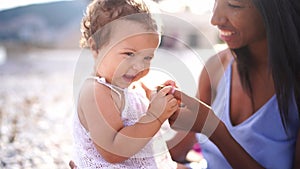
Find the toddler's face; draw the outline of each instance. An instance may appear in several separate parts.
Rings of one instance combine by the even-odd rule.
[[[140,30],[133,34],[114,44],[105,46],[104,48],[110,48],[106,50],[106,52],[98,65],[96,69],[98,74],[103,77],[110,83],[118,86],[124,88],[128,87],[131,83],[138,80],[146,75],[149,71],[150,64],[156,50],[159,44],[159,34],[152,32],[145,32],[145,30]]]

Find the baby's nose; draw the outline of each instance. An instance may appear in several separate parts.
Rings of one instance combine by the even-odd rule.
[[[139,71],[144,69],[145,68],[145,64],[142,62],[137,62],[133,64],[133,69],[138,70]]]

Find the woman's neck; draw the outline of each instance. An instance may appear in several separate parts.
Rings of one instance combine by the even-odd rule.
[[[268,71],[269,69],[269,64],[268,49],[267,40],[263,40],[265,41],[261,41],[258,43],[250,45],[248,47],[249,50],[252,63],[252,68],[253,70],[261,72],[262,71]]]

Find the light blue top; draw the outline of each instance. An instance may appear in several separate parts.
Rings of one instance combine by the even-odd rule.
[[[217,115],[225,124],[232,135],[241,146],[257,161],[266,168],[271,169],[288,169],[292,168],[297,132],[300,125],[297,107],[294,96],[289,106],[290,111],[289,114],[289,125],[287,129],[289,135],[287,135],[281,121],[280,113],[277,102],[276,95],[271,98],[255,113],[245,121],[237,125],[233,126],[230,120],[230,96],[231,74],[232,60],[225,72],[218,85],[216,97],[212,105],[212,108]],[[227,169],[232,168],[225,159],[217,147],[202,134],[197,134],[205,160],[207,160],[209,169]]]

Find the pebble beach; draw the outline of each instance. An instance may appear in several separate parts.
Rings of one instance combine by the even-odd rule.
[[[0,89],[0,169],[64,169],[69,168],[68,163],[72,156],[72,142],[71,123],[73,112],[73,75],[75,63],[80,51],[74,50],[53,50],[31,49],[24,49],[20,51],[13,50],[5,51],[6,55],[5,61],[0,64],[0,80],[1,78]]]

